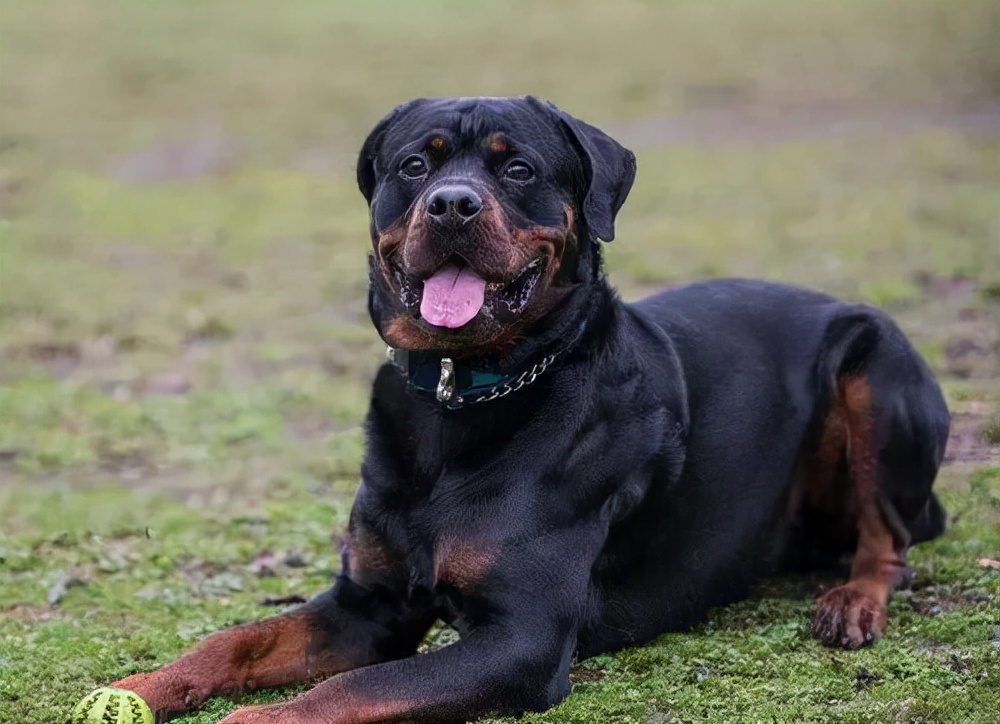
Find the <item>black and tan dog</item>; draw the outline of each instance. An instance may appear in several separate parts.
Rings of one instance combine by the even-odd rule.
[[[711,281],[671,290],[632,305],[619,301],[602,272],[600,240],[609,241],[636,171],[634,156],[605,134],[542,101],[527,97],[419,100],[400,106],[377,126],[361,150],[357,181],[371,208],[371,318],[392,352],[375,380],[367,423],[367,453],[343,554],[343,570],[332,588],[290,614],[218,633],[174,664],[117,683],[138,692],[161,715],[196,707],[211,696],[324,678],[313,690],[287,703],[238,710],[224,721],[229,724],[462,720],[492,711],[544,710],[567,696],[572,661],[643,642],[703,619],[709,607],[739,600],[760,577],[854,554],[849,581],[820,597],[812,629],[825,644],[853,648],[875,641],[886,627],[886,598],[906,577],[907,546],[942,532],[944,515],[931,490],[945,445],[950,417],[932,375],[893,322],[879,311],[797,288],[755,281]],[[438,618],[458,629],[460,641],[430,654],[415,655],[421,639]]]

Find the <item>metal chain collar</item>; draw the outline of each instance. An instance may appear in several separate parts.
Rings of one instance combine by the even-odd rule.
[[[388,347],[386,351],[386,360],[394,365],[410,378],[410,383],[427,392],[433,391],[438,402],[448,409],[458,409],[466,405],[487,402],[502,398],[533,383],[551,367],[555,361],[572,348],[582,336],[587,325],[587,320],[583,320],[580,324],[571,341],[560,349],[548,355],[516,377],[503,378],[498,375],[491,375],[501,379],[491,387],[473,385],[464,389],[465,395],[456,394],[456,373],[454,361],[449,356],[434,361],[439,367],[439,377],[435,388],[429,387],[430,380],[426,380],[421,384],[416,384],[410,359],[400,360],[397,353],[412,354],[405,351]]]
[[[458,409],[464,405],[491,401],[505,396],[535,382],[556,359],[561,353],[561,351],[547,356],[515,379],[499,383],[483,394],[471,399],[466,399],[461,396],[454,397],[454,364],[450,358],[442,358],[441,363],[441,374],[436,391],[436,399],[450,409]]]

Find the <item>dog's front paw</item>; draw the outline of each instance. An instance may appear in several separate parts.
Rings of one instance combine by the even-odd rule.
[[[160,716],[159,720],[197,708],[213,694],[207,682],[186,677],[181,673],[162,669],[152,672],[135,674],[113,683],[112,686],[130,690],[139,695],[148,705],[153,713]]]
[[[817,601],[815,614],[811,628],[814,635],[827,646],[838,646],[848,649],[855,649],[872,643],[882,636],[887,622],[885,607],[869,595],[847,583],[830,591]]]

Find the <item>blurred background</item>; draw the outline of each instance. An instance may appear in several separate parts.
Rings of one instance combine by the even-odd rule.
[[[50,646],[16,669],[20,681],[57,691],[168,657],[199,634],[233,618],[257,616],[260,596],[315,591],[339,565],[328,537],[344,521],[357,477],[367,388],[383,349],[366,316],[367,211],[353,181],[355,155],[370,127],[397,104],[415,96],[536,94],[603,128],[637,152],[640,172],[607,255],[612,280],[630,300],[665,285],[712,276],[743,275],[785,280],[882,306],[896,316],[943,381],[957,419],[944,484],[961,493],[971,472],[1000,465],[1000,75],[1000,2],[993,0],[851,0],[842,2],[646,0],[263,2],[1,0],[0,5],[0,511],[0,630],[14,649],[40,635]],[[71,620],[91,637],[113,640],[121,615],[134,620],[124,660],[81,642]],[[281,575],[260,576],[261,554],[293,550],[300,565],[266,559]],[[52,667],[70,641],[78,653],[74,667]]]

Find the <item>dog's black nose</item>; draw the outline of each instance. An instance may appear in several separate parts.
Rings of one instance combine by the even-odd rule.
[[[460,185],[448,185],[436,189],[427,200],[427,212],[436,222],[457,225],[463,224],[475,218],[481,210],[483,205],[480,197],[470,186]]]

